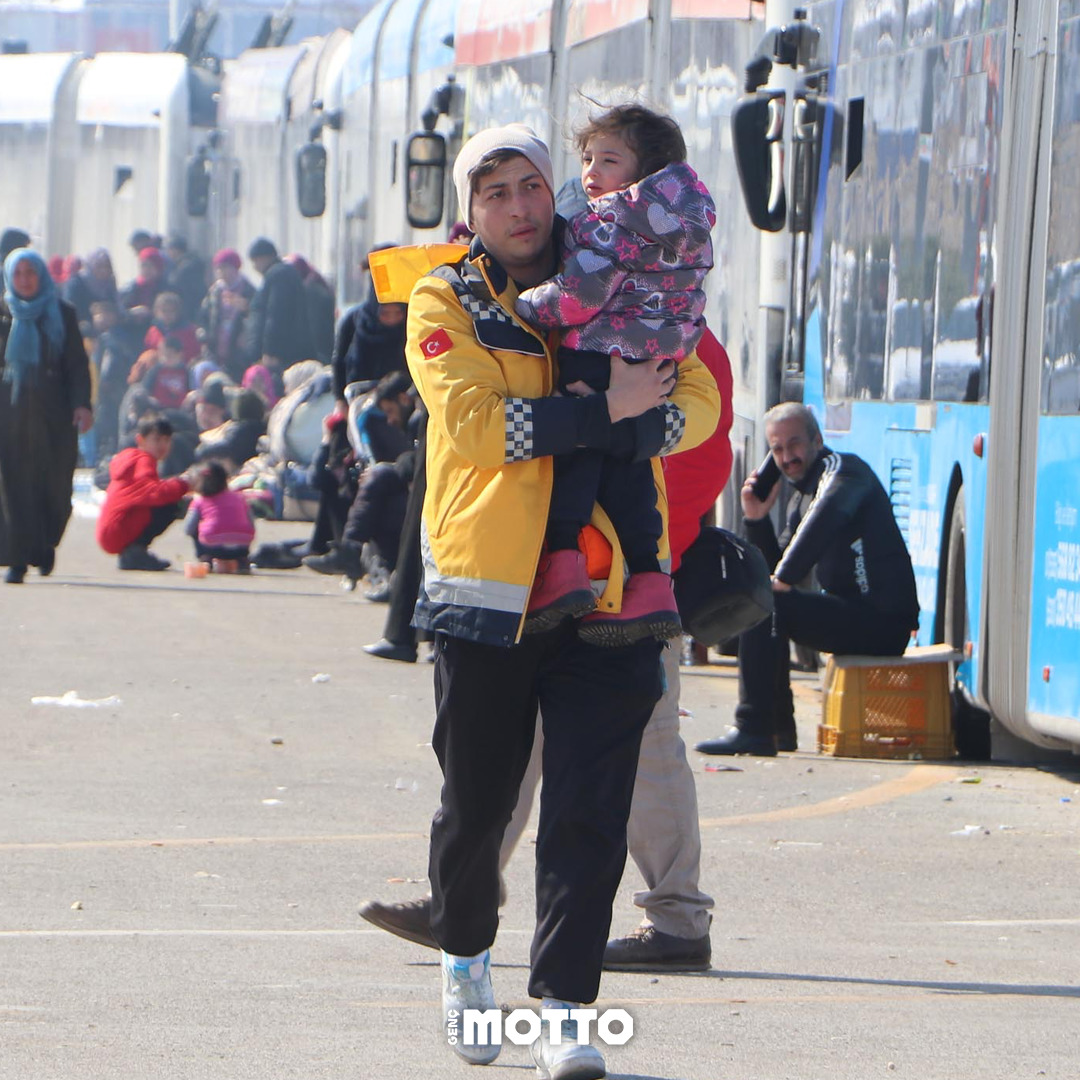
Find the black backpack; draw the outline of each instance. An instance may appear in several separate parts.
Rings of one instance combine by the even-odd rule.
[[[684,630],[702,645],[715,646],[755,626],[772,614],[774,605],[769,571],[765,558],[755,546],[724,529],[706,526],[683,556],[678,570],[673,576],[675,596]]]

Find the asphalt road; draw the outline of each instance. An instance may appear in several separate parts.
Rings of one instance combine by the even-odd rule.
[[[431,667],[374,660],[358,647],[379,637],[385,610],[305,570],[187,581],[180,572],[123,574],[93,546],[91,521],[77,518],[68,530],[54,577],[0,588],[0,1072],[1,1080],[201,1080],[205,1078],[465,1078],[470,1070],[450,1052],[440,1031],[435,954],[375,931],[354,914],[361,897],[412,898],[426,890],[426,833],[440,781],[429,743],[432,715]],[[948,1080],[1080,1077],[1079,775],[1034,768],[826,759],[813,751],[820,697],[815,676],[797,683],[801,751],[774,760],[693,758],[703,823],[703,884],[716,898],[713,971],[687,976],[606,975],[599,1007],[624,1007],[635,1017],[635,1038],[606,1052],[611,1075],[640,1080],[865,1080],[876,1075]],[[533,919],[529,834],[508,873],[510,893],[494,955],[496,996],[510,1007],[526,1006],[526,966]],[[686,741],[719,734],[731,715],[736,680],[730,665],[683,669]],[[613,916],[617,933],[635,926],[636,870],[629,866]],[[529,1051],[509,1045],[484,1076],[529,1077]],[[260,524],[261,539],[304,535],[303,525]],[[175,529],[158,546],[181,561],[188,541]],[[31,703],[71,691],[99,707]]]

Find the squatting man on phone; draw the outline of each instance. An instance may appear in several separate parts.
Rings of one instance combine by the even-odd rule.
[[[738,637],[739,695],[734,728],[725,735],[697,744],[698,752],[716,755],[748,754],[767,757],[797,748],[789,668],[789,641],[827,652],[887,656],[902,655],[918,622],[919,608],[911,560],[887,494],[872,469],[856,454],[835,452],[824,445],[818,423],[809,407],[788,401],[771,408],[764,416],[769,457],[744,483],[740,495],[748,538],[762,551],[771,570],[775,605],[774,616]],[[783,490],[789,499],[784,530],[778,540],[769,513]],[[798,588],[816,570],[816,588]]]

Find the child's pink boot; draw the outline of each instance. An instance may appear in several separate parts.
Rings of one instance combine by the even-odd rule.
[[[644,572],[630,575],[623,593],[621,612],[615,613],[597,611],[585,618],[579,630],[579,636],[590,644],[607,647],[619,647],[631,644],[643,638],[652,637],[662,641],[679,636],[682,630],[670,576],[660,572]]]
[[[595,598],[587,573],[585,556],[576,548],[546,552],[541,557],[529,602],[524,628],[524,633],[540,633],[552,629],[567,618],[577,618],[594,610]]]

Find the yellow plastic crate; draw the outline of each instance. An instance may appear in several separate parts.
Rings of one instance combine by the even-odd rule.
[[[830,656],[826,667],[822,721],[818,730],[818,752],[836,756],[902,759],[946,759],[955,755],[949,699],[949,663],[961,659],[961,654],[945,645],[912,647],[901,657]]]

